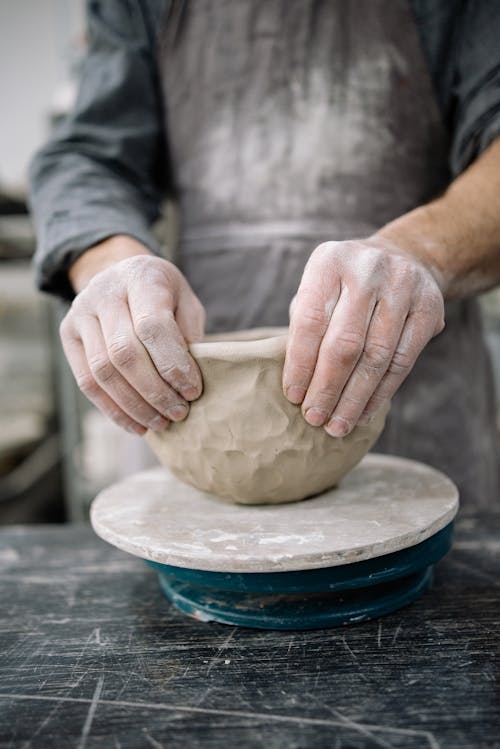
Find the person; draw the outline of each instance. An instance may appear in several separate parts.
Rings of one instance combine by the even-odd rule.
[[[206,314],[208,331],[290,323],[283,377],[284,393],[310,424],[340,438],[370,419],[383,402],[392,398],[391,414],[376,449],[422,460],[445,471],[457,482],[464,503],[489,504],[499,495],[498,451],[492,378],[475,295],[500,281],[500,4],[491,1],[365,0],[318,2],[314,0],[235,0],[229,4],[204,0],[94,0],[88,3],[88,48],[76,108],[32,162],[32,204],[39,238],[35,260],[39,287],[73,302],[60,328],[63,347],[79,387],[98,408],[123,427],[139,434],[187,417],[190,403],[201,395],[202,381],[187,344],[202,338]],[[165,196],[179,203],[181,227],[176,264],[162,258],[151,230]]]

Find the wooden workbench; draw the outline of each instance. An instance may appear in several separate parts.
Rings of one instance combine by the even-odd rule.
[[[499,514],[460,517],[454,551],[438,566],[433,589],[414,605],[384,619],[346,628],[288,633],[242,629],[192,621],[174,610],[160,593],[154,573],[139,560],[106,545],[84,526],[4,528],[0,533],[0,748],[109,749],[157,748],[274,749],[389,747],[400,749],[477,749],[500,747],[499,657],[500,653],[500,518]]]

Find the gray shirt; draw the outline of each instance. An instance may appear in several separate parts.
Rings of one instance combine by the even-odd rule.
[[[43,290],[71,300],[73,293],[66,274],[69,266],[89,247],[114,234],[129,234],[156,252],[158,248],[151,232],[151,226],[158,216],[162,198],[175,196],[174,178],[168,164],[168,142],[157,52],[159,33],[166,22],[175,23],[175,13],[169,18],[169,0],[87,0],[89,52],[83,65],[79,95],[73,111],[59,127],[48,144],[35,155],[31,170],[31,201],[38,237],[35,265],[38,285]],[[449,177],[457,175],[481,153],[500,132],[500,3],[495,0],[409,0],[424,49],[444,121],[450,136]]]

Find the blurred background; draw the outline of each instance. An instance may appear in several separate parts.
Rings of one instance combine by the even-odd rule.
[[[63,357],[58,339],[58,325],[65,311],[64,304],[37,292],[34,287],[31,260],[36,243],[26,204],[28,165],[33,152],[45,141],[54,125],[70,108],[76,94],[79,68],[85,49],[85,0],[0,0],[0,394],[0,524],[15,523],[81,521],[88,517],[88,505],[99,489],[117,479],[154,462],[144,442],[139,438],[123,432],[105,419],[79,395]]]
[[[54,125],[70,108],[76,94],[79,66],[85,51],[85,25],[84,0],[0,0],[0,414],[0,523],[86,521],[90,501],[101,488],[126,475],[154,462],[142,440],[121,431],[105,419],[79,395],[61,352],[57,330],[65,305],[36,292],[33,284],[31,258],[36,243],[26,206],[27,168],[32,154],[46,139]],[[482,298],[487,339],[493,356],[498,394],[500,390],[500,291],[493,291]]]

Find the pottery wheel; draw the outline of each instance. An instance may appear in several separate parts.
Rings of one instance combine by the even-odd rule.
[[[279,505],[232,505],[183,483],[160,467],[137,474],[103,491],[93,503],[91,515],[92,526],[100,537],[121,549],[145,559],[165,564],[211,571],[238,572],[262,572],[299,570],[335,566],[367,559],[396,551],[421,542],[448,524],[456,513],[458,505],[457,491],[453,483],[439,472],[416,462],[394,457],[370,454],[346,477],[338,488],[301,502]]]
[[[418,597],[428,587],[433,564],[451,548],[452,521],[458,509],[458,493],[454,484],[440,472],[414,461],[369,453],[337,488],[298,503],[274,505],[234,505],[184,484],[160,467],[131,476],[101,492],[92,505],[91,522],[97,534],[114,546],[145,559],[158,570],[163,591],[182,610],[198,618],[248,626],[289,629],[335,625],[358,621],[392,611]]]

